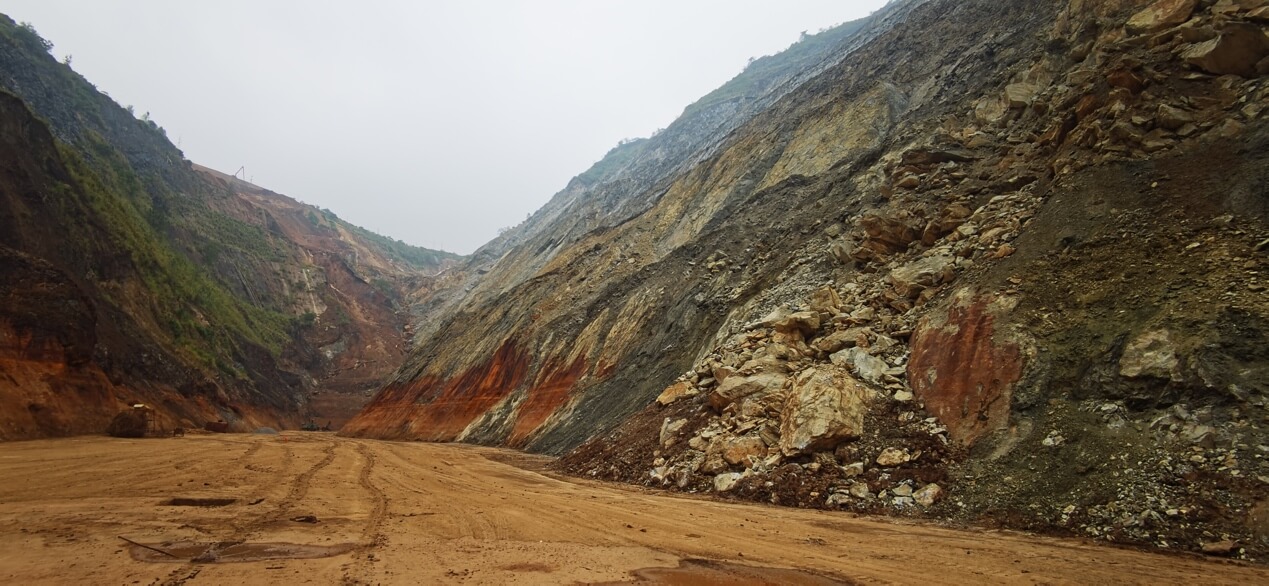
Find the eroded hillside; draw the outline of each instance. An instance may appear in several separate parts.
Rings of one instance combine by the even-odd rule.
[[[1263,285],[1269,239],[1265,121],[1269,7],[1255,0],[1075,0],[1049,3],[934,0],[897,3],[831,54],[831,62],[727,124],[653,172],[615,171],[595,187],[575,183],[536,224],[521,231],[466,288],[471,293],[431,324],[409,364],[346,429],[358,435],[506,444],[566,455],[564,469],[591,476],[786,504],[924,516],[1069,532],[1117,541],[1261,559],[1269,542],[1265,410],[1269,303]]]
[[[458,257],[405,246],[346,224],[333,215],[189,163],[153,121],[138,119],[47,53],[47,41],[7,18],[0,20],[0,120],[3,130],[3,167],[0,171],[0,253],[6,268],[0,294],[0,440],[100,432],[120,409],[138,401],[156,408],[161,427],[196,426],[223,418],[238,430],[263,425],[295,426],[312,415],[337,422],[359,408],[381,377],[399,367],[408,333],[407,297]]]

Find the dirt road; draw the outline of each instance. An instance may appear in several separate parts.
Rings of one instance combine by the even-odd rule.
[[[1269,570],[1186,557],[1153,555],[1066,541],[992,532],[963,532],[927,526],[863,520],[840,514],[674,498],[595,483],[561,480],[533,472],[534,457],[476,447],[349,440],[322,433],[277,435],[204,435],[170,439],[126,440],[95,437],[8,443],[0,447],[0,580],[10,584],[357,584],[547,584],[634,581],[633,570],[677,567],[686,559],[701,559],[757,567],[753,570],[711,562],[689,563],[683,574],[644,571],[641,580],[660,583],[692,583],[708,577],[713,583],[930,583],[1269,583]],[[797,568],[810,573],[781,573],[771,568]],[[122,537],[153,548],[129,545]]]

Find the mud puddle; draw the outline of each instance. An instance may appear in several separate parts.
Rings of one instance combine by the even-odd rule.
[[[840,577],[832,577],[801,570],[749,566],[718,561],[699,559],[686,559],[676,568],[647,568],[634,571],[635,582],[615,582],[610,584],[641,584],[675,586],[694,586],[705,584],[716,586],[836,586],[856,584],[854,582]]]
[[[327,546],[280,543],[232,543],[228,544],[213,542],[166,542],[151,544],[131,542],[130,552],[132,557],[138,561],[178,563],[190,562],[201,563],[227,563],[285,559],[312,559],[330,557],[347,553],[355,549],[358,545],[350,543]]]

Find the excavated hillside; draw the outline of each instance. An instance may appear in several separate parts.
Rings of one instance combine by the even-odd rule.
[[[33,30],[4,17],[0,19],[0,259],[0,440],[102,432],[118,411],[140,401],[155,409],[161,427],[193,426],[224,419],[232,429],[249,430],[261,425],[294,427],[310,417],[339,424],[358,410],[383,378],[401,365],[409,332],[409,298],[458,256],[406,246],[347,224],[332,214],[188,162],[153,121],[136,118],[48,53],[48,43]]]
[[[913,516],[1078,534],[1113,541],[1262,560],[1269,551],[1269,429],[1266,425],[1269,307],[1264,278],[1269,252],[1268,6],[1261,0],[1067,0],[1056,2],[931,0],[896,2],[834,43],[813,66],[730,104],[692,108],[662,135],[617,149],[525,224],[478,254],[458,293],[420,327],[421,341],[406,365],[345,430],[363,436],[502,444],[564,455],[561,469],[594,477],[780,504]]]

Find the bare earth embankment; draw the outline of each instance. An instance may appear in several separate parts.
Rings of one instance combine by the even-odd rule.
[[[167,440],[123,440],[94,437],[9,443],[0,452],[0,580],[10,584],[213,584],[332,583],[407,584],[430,583],[544,584],[643,581],[647,583],[833,583],[1269,583],[1268,569],[1180,556],[1167,556],[1012,533],[962,531],[923,525],[866,520],[842,514],[675,498],[596,483],[548,477],[531,470],[542,463],[515,452],[460,446],[342,439],[326,434],[192,436]],[[685,563],[686,574],[666,573],[649,568],[677,568]]]

